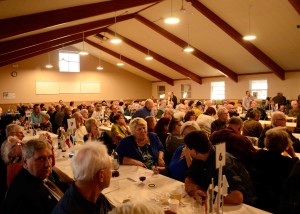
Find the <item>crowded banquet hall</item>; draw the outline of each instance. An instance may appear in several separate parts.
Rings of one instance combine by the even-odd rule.
[[[300,213],[300,1],[221,0],[88,0],[84,1],[0,0],[0,145],[1,149],[0,168],[0,213],[6,214],[23,213],[44,214],[59,213],[111,214],[170,213],[232,213],[236,214],[277,213],[291,214]]]

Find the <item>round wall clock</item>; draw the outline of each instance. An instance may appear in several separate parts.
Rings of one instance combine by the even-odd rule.
[[[18,76],[17,75],[17,73],[18,72],[15,71],[11,72],[11,76],[14,77]]]

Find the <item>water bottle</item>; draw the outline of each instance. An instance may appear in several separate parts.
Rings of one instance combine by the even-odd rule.
[[[118,154],[114,149],[111,155],[112,161],[112,167],[114,170],[118,170],[120,165],[119,162],[119,158]]]

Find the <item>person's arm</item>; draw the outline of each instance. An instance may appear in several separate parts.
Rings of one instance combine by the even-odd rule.
[[[202,189],[195,183],[191,177],[186,177],[185,180],[185,190],[189,195],[193,197],[198,201],[202,201],[206,196],[206,194],[204,190],[200,190]]]
[[[163,151],[159,151],[158,158],[158,166],[163,167],[165,166],[164,156],[164,152]]]
[[[243,195],[240,191],[236,190],[234,190],[224,198],[224,204],[231,205],[229,204],[234,205],[238,205],[242,203],[243,203]]]
[[[192,162],[192,158],[190,153],[190,149],[186,146],[185,146],[182,151],[183,156],[185,156],[186,162],[188,167],[190,167],[190,166]]]
[[[123,160],[122,164],[125,165],[131,165],[140,166],[146,168],[147,168],[144,163],[141,162],[141,161],[130,158],[125,156],[123,159]]]

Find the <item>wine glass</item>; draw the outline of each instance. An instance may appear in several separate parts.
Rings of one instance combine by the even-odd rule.
[[[140,180],[142,185],[144,185],[144,181],[146,180],[146,176],[145,172],[141,172],[139,175],[139,180]]]

